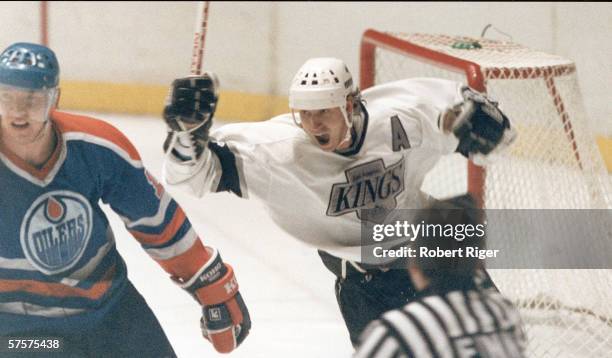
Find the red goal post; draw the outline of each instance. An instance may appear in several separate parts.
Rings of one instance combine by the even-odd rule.
[[[461,82],[494,98],[511,120],[518,134],[515,143],[494,162],[481,167],[468,161],[466,166],[449,166],[433,177],[438,180],[433,187],[452,187],[458,182],[478,199],[481,207],[491,209],[612,209],[612,193],[610,180],[585,111],[578,83],[576,66],[572,61],[559,56],[533,50],[512,42],[444,35],[393,33],[369,29],[362,35],[360,57],[360,88],[366,89],[377,84],[413,77],[438,77]],[[535,357],[570,357],[603,356],[612,352],[612,272],[608,270],[573,270],[524,269],[520,270],[493,270],[492,275],[502,292],[518,306],[527,324],[527,332],[530,340],[528,354]],[[549,255],[541,252],[533,255]]]
[[[462,57],[461,50],[469,54],[470,49],[452,49],[453,43],[462,42],[468,45],[476,43],[481,47],[473,52],[481,52],[507,54],[521,52],[525,53],[527,49],[519,45],[492,40],[440,35],[414,34],[401,36],[369,29],[363,34],[360,52],[360,88],[365,89],[376,84],[377,64],[376,57],[376,50],[384,49],[393,52],[415,59],[452,72],[463,74],[464,82],[472,88],[483,93],[487,93],[487,81],[499,79],[536,79],[540,78],[545,81],[548,93],[554,102],[556,111],[567,138],[567,143],[571,148],[577,164],[582,169],[582,165],[571,121],[553,78],[576,73],[576,68],[573,62],[555,59],[556,61],[549,64],[541,64],[519,67],[508,64],[491,65],[490,60],[486,67],[477,62],[479,56],[472,56]],[[468,165],[468,191],[474,195],[482,206],[484,198],[485,178],[486,174],[482,167],[476,166],[470,161]],[[442,46],[448,47],[447,51],[439,51]],[[483,56],[486,61],[491,59]]]

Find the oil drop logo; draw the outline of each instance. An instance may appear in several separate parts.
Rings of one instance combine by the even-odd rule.
[[[22,222],[20,235],[21,245],[24,253],[29,262],[40,271],[48,275],[58,274],[75,266],[82,256],[91,236],[92,228],[92,209],[88,200],[80,194],[68,191],[53,191],[44,194],[35,200],[28,210]]]

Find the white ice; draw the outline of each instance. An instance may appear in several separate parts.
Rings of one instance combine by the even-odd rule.
[[[241,292],[249,308],[253,324],[249,338],[228,357],[310,357],[349,357],[353,351],[334,294],[334,276],[324,268],[315,250],[300,243],[283,232],[269,219],[262,205],[253,199],[247,201],[225,193],[208,195],[200,200],[169,188],[169,191],[184,209],[205,244],[218,248],[225,262],[230,263],[235,269]],[[150,258],[146,255],[134,238],[128,233],[119,219],[109,208],[105,208],[116,236],[118,249],[127,263],[129,278],[144,297],[156,315],[179,357],[221,357],[201,335],[199,327],[200,310],[198,304],[181,289],[170,281],[167,274]],[[150,172],[160,179],[163,156],[161,147],[165,136],[165,124],[157,117],[133,116],[110,114],[89,114],[114,124],[133,142]],[[299,215],[299,205],[288,209]]]

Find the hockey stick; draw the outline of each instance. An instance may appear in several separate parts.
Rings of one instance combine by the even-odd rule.
[[[199,1],[197,5],[197,14],[194,33],[192,58],[191,65],[191,75],[201,75],[203,65],[204,47],[207,29],[209,1]],[[178,138],[176,133],[174,131],[165,155],[168,157]],[[184,132],[188,130],[180,122],[178,124]],[[198,127],[190,129],[190,131],[196,130]]]
[[[195,25],[193,49],[191,69],[191,75],[200,75],[202,70],[203,62],[204,48],[207,28],[209,1],[200,1],[198,3],[196,24]]]

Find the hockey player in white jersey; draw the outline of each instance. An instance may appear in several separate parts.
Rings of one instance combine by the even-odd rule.
[[[332,58],[315,58],[309,60],[299,69],[290,87],[289,102],[291,112],[260,123],[238,123],[223,126],[208,136],[218,98],[218,83],[213,73],[174,80],[164,116],[170,130],[163,147],[169,153],[164,165],[164,178],[168,184],[180,186],[198,196],[211,192],[230,191],[243,198],[257,197],[266,205],[272,219],[289,234],[317,249],[326,267],[336,275],[336,296],[354,345],[366,324],[387,310],[401,306],[415,294],[405,270],[388,270],[361,264],[361,221],[379,222],[395,208],[420,208],[428,199],[419,191],[424,177],[442,155],[457,151],[466,156],[478,153],[486,154],[508,138],[510,123],[493,102],[458,83],[436,79],[410,79],[374,87],[361,93],[353,84],[352,76],[343,61]]]

